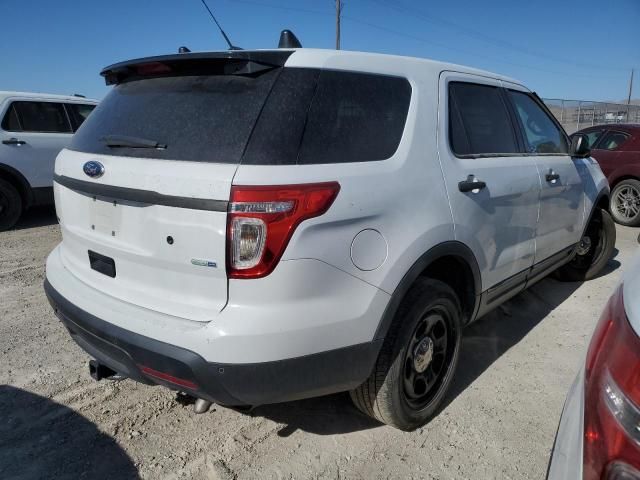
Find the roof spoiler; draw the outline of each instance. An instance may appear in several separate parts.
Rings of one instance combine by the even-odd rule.
[[[284,50],[250,51],[236,50],[220,52],[182,53],[141,58],[118,63],[105,67],[100,73],[105,79],[106,85],[112,85],[145,78],[191,75],[251,75],[275,68],[283,66],[292,52]]]

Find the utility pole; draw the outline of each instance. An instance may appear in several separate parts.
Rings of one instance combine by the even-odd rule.
[[[631,74],[629,86],[628,98],[627,105],[630,105],[631,98],[632,94],[633,82],[634,73],[634,69],[632,69],[631,72]]]
[[[342,7],[341,0],[336,0],[336,50],[340,50],[340,37],[341,31],[340,33],[341,27],[340,23],[341,21],[341,15]]]

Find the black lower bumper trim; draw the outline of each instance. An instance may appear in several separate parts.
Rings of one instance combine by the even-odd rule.
[[[72,337],[86,352],[108,367],[129,378],[147,384],[158,384],[224,405],[236,406],[275,403],[323,395],[352,389],[362,383],[370,374],[382,344],[380,340],[296,358],[267,362],[247,364],[225,364],[208,362],[195,352],[143,336],[116,326],[92,315],[74,305],[61,295],[45,280],[44,286],[45,292],[56,314],[69,331]],[[145,375],[141,370],[141,365],[198,386],[193,390],[159,378]]]

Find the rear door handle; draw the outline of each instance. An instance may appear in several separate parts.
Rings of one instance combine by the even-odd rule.
[[[560,177],[560,175],[556,173],[551,170],[550,172],[546,174],[545,178],[547,182],[553,182],[557,181]]]
[[[458,182],[459,191],[464,193],[476,190],[481,190],[486,187],[486,183],[477,179],[474,175],[469,175],[466,180]]]
[[[27,142],[22,140],[18,140],[18,139],[14,137],[7,140],[3,140],[2,143],[6,145],[15,145],[20,146],[26,144]]]

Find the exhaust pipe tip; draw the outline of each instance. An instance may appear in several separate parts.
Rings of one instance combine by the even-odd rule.
[[[103,379],[108,379],[112,378],[117,379],[123,378],[118,373],[101,363],[96,360],[89,360],[89,371],[90,375],[94,380],[99,381]]]

